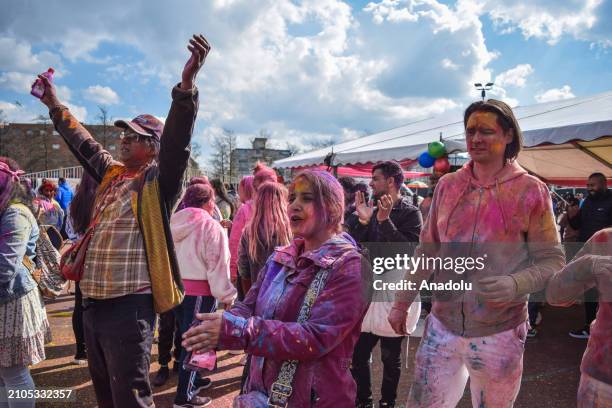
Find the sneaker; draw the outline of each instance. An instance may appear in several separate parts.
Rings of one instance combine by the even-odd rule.
[[[569,336],[579,339],[588,339],[590,335],[590,330],[587,326],[583,328],[578,330],[571,331],[569,332]]]
[[[202,378],[196,377],[195,384],[194,382],[195,390],[195,395],[199,394],[202,390],[204,390],[208,388],[212,385],[212,380],[209,378]]]
[[[76,365],[85,365],[88,363],[87,358],[88,357],[75,356],[75,357],[71,362],[71,364]]]
[[[532,338],[536,337],[538,333],[537,329],[533,328],[530,328],[527,332],[527,338]]]
[[[163,386],[168,380],[170,375],[168,366],[161,366],[151,383],[152,383],[153,386],[158,387]]]
[[[537,317],[536,315],[535,325],[540,325],[542,321],[542,316],[541,312],[538,312]]]
[[[176,402],[173,404],[173,408],[196,408],[205,407],[211,404],[212,400],[212,399],[208,397],[204,397],[194,396],[190,401],[183,403],[178,403]]]

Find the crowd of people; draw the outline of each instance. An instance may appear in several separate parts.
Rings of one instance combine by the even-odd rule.
[[[172,90],[172,103],[165,124],[148,113],[114,123],[123,130],[118,159],[102,148],[57,97],[53,83],[39,75],[46,89],[41,101],[48,107],[52,123],[86,171],[73,196],[65,180],[43,182],[35,195],[15,160],[0,157],[0,386],[1,390],[35,388],[28,368],[45,359],[45,347],[51,335],[43,298],[32,269],[42,231],[52,228],[77,245],[68,247],[83,257],[82,272],[76,285],[73,325],[76,344],[74,364],[87,364],[99,407],[154,407],[152,386],[165,385],[174,370],[179,376],[173,407],[202,407],[211,403],[204,390],[214,385],[198,364],[214,365],[216,350],[244,353],[240,394],[234,399],[234,407],[374,407],[370,364],[373,348],[380,342],[383,370],[379,407],[397,407],[403,342],[415,329],[423,308],[427,315],[424,332],[414,359],[414,380],[408,395],[407,407],[455,407],[462,396],[469,377],[473,407],[511,407],[520,391],[526,338],[537,335],[538,307],[545,298],[551,305],[568,306],[584,298],[586,325],[569,335],[587,339],[577,400],[580,407],[612,406],[612,386],[612,197],[604,174],[594,173],[587,181],[588,197],[552,196],[547,186],[516,163],[523,141],[518,121],[506,103],[493,100],[472,103],[463,114],[469,162],[456,171],[435,179],[427,198],[406,194],[403,168],[393,160],[374,164],[369,184],[318,170],[303,170],[284,184],[273,169],[260,162],[239,184],[236,198],[221,181],[197,176],[183,183],[198,106],[196,78],[211,48],[206,39],[198,34],[188,42],[190,54],[179,83]],[[414,257],[488,257],[484,269],[471,273],[422,267],[403,276],[406,281],[439,283],[461,280],[474,284],[474,290],[436,291],[421,302],[419,290],[407,289],[372,297],[372,261],[395,244]],[[160,369],[149,382],[152,342],[158,341]],[[21,406],[35,406],[33,401],[20,401]]]

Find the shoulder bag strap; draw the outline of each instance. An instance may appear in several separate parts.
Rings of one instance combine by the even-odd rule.
[[[298,365],[298,360],[288,360],[283,362],[276,381],[272,384],[268,401],[269,407],[280,407],[284,408],[288,406],[288,401],[293,391],[292,384]],[[324,287],[330,271],[330,269],[322,269],[317,272],[309,287],[301,307],[297,321],[299,323],[305,323],[310,317],[312,307],[316,299]]]

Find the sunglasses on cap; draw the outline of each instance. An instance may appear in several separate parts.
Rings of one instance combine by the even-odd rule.
[[[124,141],[128,143],[131,143],[135,141],[142,142],[147,140],[151,138],[152,137],[141,135],[132,131],[124,131],[119,135],[120,140]]]

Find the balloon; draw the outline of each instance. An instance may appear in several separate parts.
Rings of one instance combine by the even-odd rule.
[[[419,165],[424,168],[428,168],[434,165],[435,159],[427,152],[423,152],[419,157],[418,162],[419,160]]]
[[[436,159],[443,157],[446,153],[445,146],[442,142],[436,141],[434,141],[428,145],[428,151],[429,155]]]
[[[447,173],[450,169],[450,164],[447,158],[448,157],[442,157],[437,159],[436,159],[434,164],[433,166],[435,171],[442,173]]]

